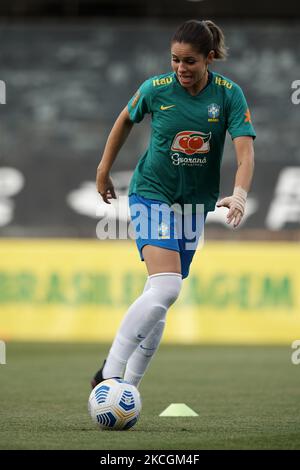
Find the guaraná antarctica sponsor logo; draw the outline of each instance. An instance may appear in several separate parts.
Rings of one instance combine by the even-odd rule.
[[[129,213],[128,202],[127,196],[119,196],[117,204],[114,200],[107,207],[102,204],[98,206],[97,216],[102,218],[97,224],[96,229],[97,238],[101,240],[114,239],[123,240],[140,238],[144,240],[180,240],[184,239],[186,250],[192,250],[200,249],[204,243],[204,204],[184,204],[183,207],[178,204],[169,205],[165,203],[152,203],[148,206],[138,203],[131,204]],[[123,204],[119,201],[124,198]]]
[[[179,155],[181,154],[175,153],[171,155],[172,163],[177,166],[179,165],[186,166],[202,166],[202,165],[207,163],[207,158],[205,157],[202,158],[196,157],[191,158],[187,157],[183,157]]]
[[[210,146],[211,132],[205,133],[198,131],[182,131],[177,133],[174,139],[171,147],[171,151],[176,152],[171,155],[171,159],[173,164],[177,166],[179,165],[194,166],[201,166],[207,163],[206,157],[201,158],[197,155],[207,154],[210,150]]]

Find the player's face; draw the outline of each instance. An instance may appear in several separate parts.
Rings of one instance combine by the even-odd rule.
[[[197,52],[191,44],[174,42],[171,47],[172,63],[172,67],[181,85],[188,89],[197,91],[198,86],[199,88],[208,75],[206,75],[208,64],[212,62],[213,58],[213,52],[212,50],[206,58],[203,54]]]

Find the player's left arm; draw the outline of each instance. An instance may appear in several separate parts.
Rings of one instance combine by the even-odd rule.
[[[253,177],[254,169],[254,153],[253,138],[250,136],[240,136],[233,140],[236,155],[237,163],[237,170],[235,180],[235,187],[241,187],[248,193],[250,189]]]
[[[217,205],[217,207],[225,206],[229,209],[227,216],[227,223],[230,224],[232,222],[235,229],[240,223],[244,214],[247,196],[250,188],[254,170],[254,156],[253,141],[256,136],[255,130],[252,124],[251,116],[246,99],[242,90],[238,85],[233,83],[233,85],[227,93],[227,129],[234,143],[237,160],[237,170],[235,180],[234,190],[232,196],[223,198]]]
[[[222,199],[217,203],[217,207],[227,207],[229,210],[227,216],[227,223],[230,224],[232,222],[235,229],[240,223],[244,214],[247,196],[250,189],[254,171],[254,157],[253,136],[240,136],[233,139],[237,161],[237,169],[235,177],[235,181],[233,195]]]

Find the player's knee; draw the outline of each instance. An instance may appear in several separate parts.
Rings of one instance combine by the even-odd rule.
[[[169,306],[171,306],[177,299],[180,293],[182,281],[182,279],[180,279],[180,283],[178,280],[166,289],[165,288],[162,292],[162,296],[164,297],[165,303]]]
[[[181,274],[173,273],[161,273],[159,274],[150,276],[151,280],[151,287],[155,290],[157,295],[159,299],[159,302],[167,308],[171,306],[177,299],[180,293],[181,288],[182,284],[182,278]]]

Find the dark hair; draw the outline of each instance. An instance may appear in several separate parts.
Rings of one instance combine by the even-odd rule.
[[[212,20],[204,20],[200,21],[194,20],[189,20],[181,24],[173,36],[172,42],[187,43],[193,45],[197,51],[206,57],[212,49],[215,52],[214,59],[226,59],[227,55],[227,48],[225,45],[225,40],[223,32]]]

